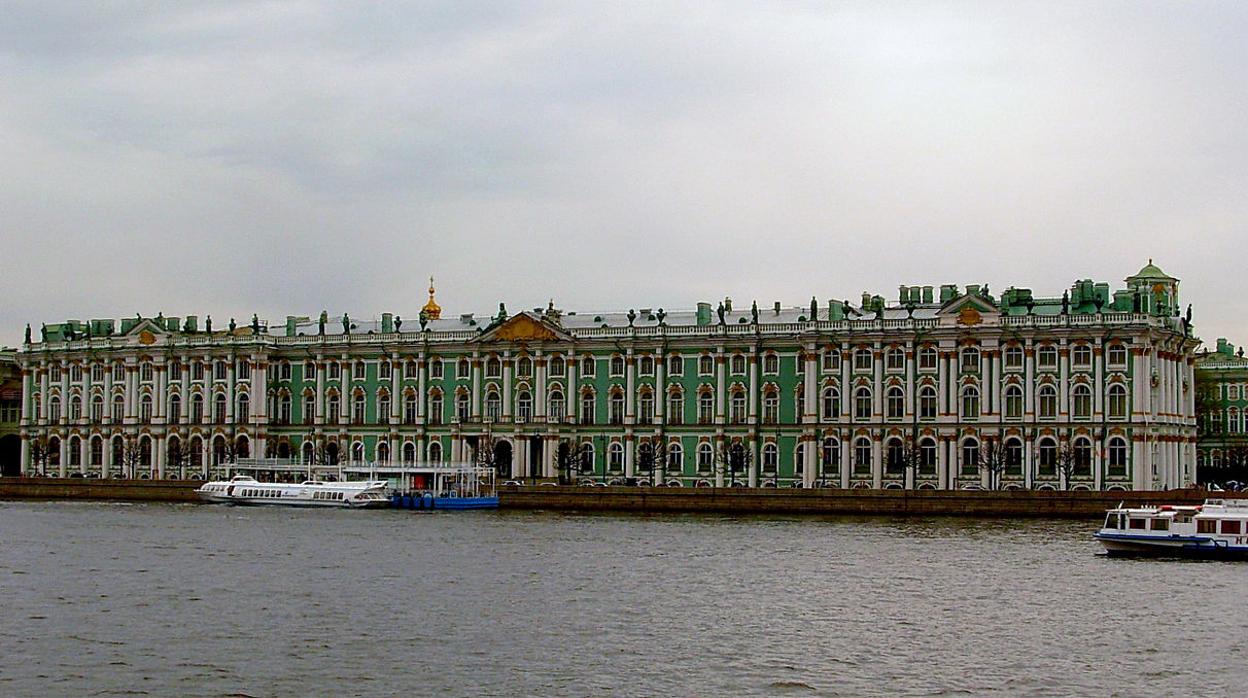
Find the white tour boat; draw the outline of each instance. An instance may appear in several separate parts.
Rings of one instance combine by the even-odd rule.
[[[196,492],[202,499],[212,502],[246,505],[272,505],[362,508],[385,507],[391,505],[386,492],[388,483],[383,480],[337,482],[304,481],[298,484],[268,483],[260,482],[249,476],[237,475],[226,481],[214,481],[205,483]]]
[[[1203,505],[1166,505],[1131,508],[1120,506],[1108,511],[1104,525],[1094,536],[1110,555],[1170,555],[1174,556],[1248,558],[1248,500],[1224,499],[1207,499]]]

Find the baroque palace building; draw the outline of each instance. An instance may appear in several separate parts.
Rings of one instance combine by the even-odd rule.
[[[1197,463],[1201,482],[1224,483],[1231,480],[1248,484],[1248,361],[1242,348],[1238,350],[1224,338],[1217,340],[1216,349],[1200,352],[1195,359],[1197,390],[1195,411],[1198,422],[1198,444]]]
[[[697,303],[695,311],[642,310],[594,314],[542,309],[510,314],[444,316],[431,293],[417,325],[386,313],[376,320],[288,317],[281,330],[258,321],[221,330],[194,317],[75,321],[46,326],[17,353],[21,371],[21,471],[64,476],[195,477],[232,458],[256,456],[384,465],[454,460],[493,463],[503,477],[700,486],[1151,489],[1184,486],[1196,477],[1194,350],[1189,317],[1179,316],[1178,281],[1150,263],[1113,293],[1108,284],[1080,280],[1059,297],[1034,297],[1029,289],[1011,288],[994,296],[986,286],[902,286],[896,303],[865,293],[857,305],[838,299],[797,307]]]

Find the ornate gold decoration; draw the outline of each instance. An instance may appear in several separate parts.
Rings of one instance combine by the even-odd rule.
[[[530,317],[526,315],[518,315],[507,321],[493,333],[493,339],[499,341],[553,341],[558,339],[556,333]]]
[[[958,323],[965,325],[976,325],[982,323],[982,316],[980,312],[971,305],[966,305],[960,310],[958,317]]]
[[[148,330],[143,330],[139,333],[138,340],[140,344],[148,345],[155,344],[156,338],[154,334]]]
[[[422,309],[427,319],[432,320],[440,319],[441,307],[435,302],[435,293],[434,278],[431,276],[428,290],[429,300]]]

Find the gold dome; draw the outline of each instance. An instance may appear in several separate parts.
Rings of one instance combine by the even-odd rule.
[[[430,320],[435,320],[440,318],[441,309],[435,300],[435,290],[433,277],[430,277],[430,285],[428,291],[429,295],[429,299],[422,309],[422,313]]]

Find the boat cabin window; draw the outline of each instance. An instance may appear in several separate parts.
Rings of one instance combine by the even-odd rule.
[[[1237,520],[1221,520],[1221,533],[1226,534],[1237,535],[1241,533],[1241,523]]]
[[[1217,520],[1213,519],[1197,519],[1197,532],[1209,534],[1216,533],[1217,524]]]
[[[1119,528],[1118,520],[1119,518],[1117,514],[1112,513],[1107,515],[1104,525],[1104,528],[1111,529],[1115,529]]]
[[[1167,531],[1170,527],[1170,520],[1167,518],[1157,518],[1152,520],[1151,530],[1158,531]]]
[[[1135,518],[1129,518],[1129,528],[1137,530],[1144,530],[1146,522],[1145,519]]]

